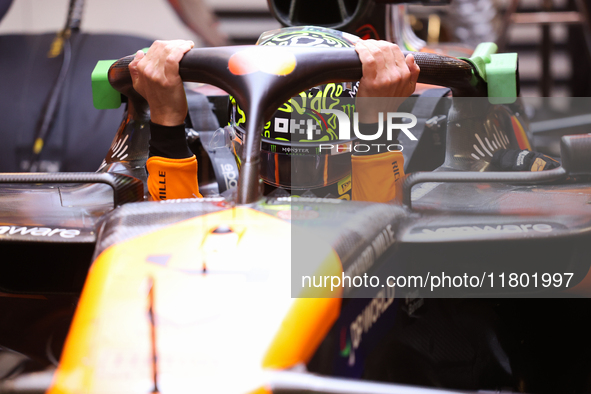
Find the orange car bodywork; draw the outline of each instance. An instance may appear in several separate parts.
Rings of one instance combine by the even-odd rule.
[[[264,370],[287,369],[308,361],[340,313],[341,293],[317,293],[321,298],[292,298],[290,292],[291,227],[289,223],[249,208],[232,208],[184,221],[110,247],[100,254],[91,267],[50,393],[146,392],[154,390],[152,357],[156,356],[159,389],[181,391],[265,392]],[[310,238],[315,251],[317,273],[338,275],[342,273],[341,261],[331,247]],[[221,225],[233,231],[222,234],[212,232]],[[150,322],[150,307],[154,312],[154,327]],[[150,305],[150,288],[153,292],[153,305]],[[155,332],[155,341],[151,340],[151,329]]]

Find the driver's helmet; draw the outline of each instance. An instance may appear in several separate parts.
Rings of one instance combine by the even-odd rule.
[[[261,162],[261,176],[266,185],[266,195],[277,187],[293,195],[312,195],[323,198],[330,197],[351,199],[351,153],[353,140],[342,141],[338,139],[338,121],[335,114],[322,114],[320,109],[337,109],[352,115],[354,108],[354,99],[357,89],[358,83],[332,83],[310,89],[280,106],[271,119],[264,126],[262,133]],[[334,48],[352,47],[359,38],[347,33],[325,28],[306,26],[279,29],[262,33],[256,45],[279,46],[308,46]],[[231,96],[231,108],[230,121],[236,133],[235,141],[241,142],[247,117]]]

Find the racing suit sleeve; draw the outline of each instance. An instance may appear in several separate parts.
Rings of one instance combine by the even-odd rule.
[[[404,176],[404,158],[401,151],[389,151],[388,147],[397,148],[398,140],[386,141],[384,132],[384,139],[381,138],[376,141],[372,141],[367,152],[357,151],[352,157],[352,200],[376,202],[387,202],[392,200],[396,197],[398,184],[398,180]],[[378,127],[377,123],[373,124],[359,124],[360,130],[363,134],[373,134]]]
[[[146,164],[146,168],[148,172],[148,189],[152,199],[159,200],[202,197],[199,191],[197,176],[197,162],[196,158],[189,149],[186,141],[184,124],[170,127],[156,124],[150,122],[151,138],[149,144],[149,158]]]

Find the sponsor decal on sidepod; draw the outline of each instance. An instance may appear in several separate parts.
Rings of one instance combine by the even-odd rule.
[[[58,228],[54,229],[46,227],[37,227],[15,226],[10,226],[0,225],[0,235],[15,236],[23,235],[28,235],[38,237],[53,237],[54,235],[58,235],[63,238],[74,238],[80,234],[80,230],[70,229],[62,229]]]

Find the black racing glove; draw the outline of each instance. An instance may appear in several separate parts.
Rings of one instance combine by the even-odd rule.
[[[553,169],[560,166],[559,162],[543,154],[527,150],[501,149],[494,153],[492,160],[492,164],[501,171],[539,171]]]

